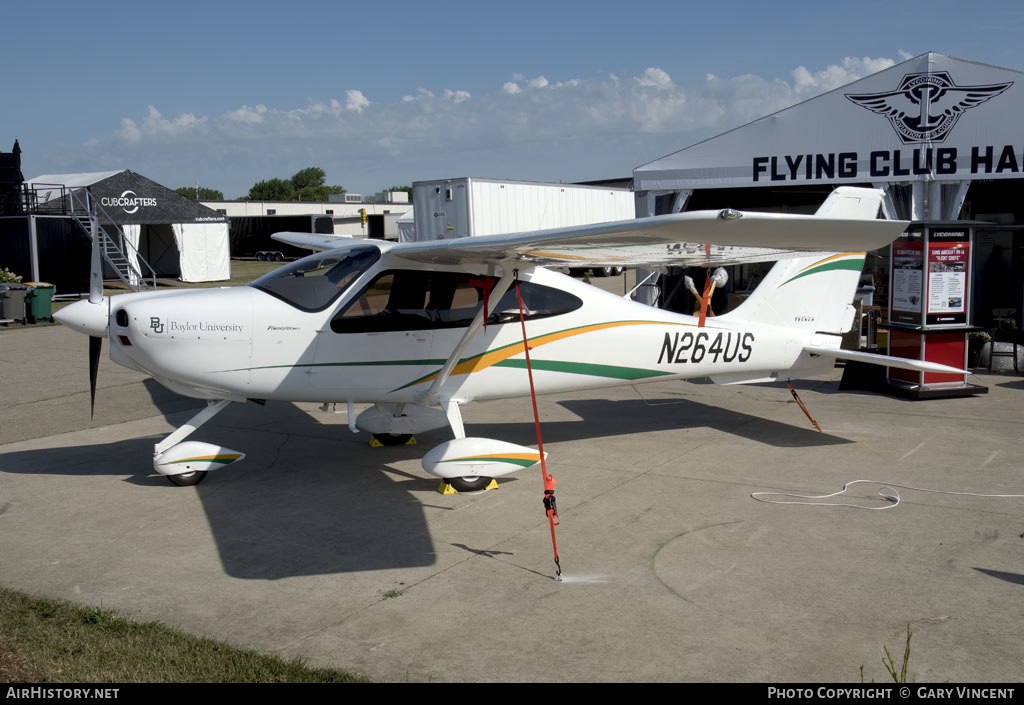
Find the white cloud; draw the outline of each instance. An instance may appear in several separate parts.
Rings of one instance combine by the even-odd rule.
[[[358,112],[362,112],[366,107],[370,105],[370,101],[365,97],[361,91],[357,90],[347,90],[346,95],[347,99],[346,104],[346,109]]]
[[[634,78],[638,86],[653,87],[659,90],[668,90],[672,89],[674,85],[671,78],[666,72],[659,68],[650,67],[645,70],[643,76]]]
[[[193,113],[186,113],[169,120],[164,118],[155,106],[150,105],[145,116],[139,124],[128,118],[122,118],[121,123],[121,129],[115,133],[128,142],[137,143],[147,137],[171,137],[183,135],[204,127],[208,119],[204,116],[197,118]]]
[[[244,105],[237,109],[226,114],[224,117],[229,120],[248,123],[259,123],[263,122],[264,116],[268,111],[267,106],[260,104],[253,108]]]
[[[404,102],[410,102],[418,100],[425,100],[433,98],[434,93],[424,88],[420,87],[416,96],[408,95],[404,96],[402,100]]]
[[[873,59],[869,57],[845,57],[840,64],[833,64],[820,71],[812,73],[802,65],[793,70],[794,88],[798,94],[810,96],[819,94],[846,84],[870,74],[880,71],[895,64],[894,60],[886,58]]]
[[[462,90],[453,91],[446,88],[442,95],[443,98],[457,104],[468,100],[472,97],[469,92]]]
[[[211,118],[191,112],[166,119],[155,106],[149,106],[142,117],[123,117],[115,130],[81,150],[82,170],[97,169],[103,155],[110,164],[127,164],[147,174],[146,165],[153,164],[153,179],[166,170],[186,173],[205,163],[208,171],[222,170],[233,183],[210,184],[236,196],[259,179],[288,174],[311,164],[324,167],[330,181],[354,189],[369,190],[352,180],[392,168],[382,182],[395,183],[469,173],[527,179],[599,178],[625,174],[638,165],[895,64],[890,58],[848,57],[821,68],[796,67],[787,78],[768,78],[751,73],[725,77],[709,73],[685,80],[672,78],[663,68],[649,67],[640,74],[554,81],[542,75],[529,79],[518,73],[498,89],[475,95],[466,90],[444,89],[437,93],[421,86],[414,94],[384,102],[372,102],[359,90],[349,89],[339,98],[309,99],[304,106],[245,105]]]
[[[136,123],[132,120],[128,118],[121,118],[121,128],[114,133],[128,142],[138,142],[141,140],[142,134]]]

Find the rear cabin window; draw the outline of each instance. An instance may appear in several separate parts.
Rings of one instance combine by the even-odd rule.
[[[397,270],[385,271],[368,284],[353,301],[342,309],[332,320],[331,327],[335,333],[398,331],[468,327],[483,304],[483,278],[466,273]],[[526,319],[531,320],[563,314],[577,309],[583,304],[579,298],[560,290],[523,281],[520,285]],[[515,288],[513,287],[497,302],[490,300],[489,324],[500,324],[519,321],[519,311]]]

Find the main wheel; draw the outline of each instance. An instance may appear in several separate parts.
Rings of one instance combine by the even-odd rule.
[[[171,483],[177,486],[185,487],[198,485],[207,475],[207,471],[195,471],[193,472],[166,476]]]
[[[462,477],[448,478],[447,481],[457,492],[472,492],[484,490],[490,483],[493,478],[482,476],[471,476],[467,477]]]
[[[406,445],[412,437],[412,434],[374,434],[373,438],[384,446],[397,446]]]

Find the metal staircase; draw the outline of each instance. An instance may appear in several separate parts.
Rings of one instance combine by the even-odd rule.
[[[70,213],[91,240],[98,237],[98,242],[103,259],[114,271],[120,280],[132,291],[156,289],[156,274],[154,270],[125,236],[123,231],[104,210],[97,200],[92,197],[87,188],[77,190],[67,189]],[[106,223],[106,227],[100,226],[100,215]],[[111,235],[107,229],[112,229],[115,234]],[[133,258],[137,264],[132,263]]]

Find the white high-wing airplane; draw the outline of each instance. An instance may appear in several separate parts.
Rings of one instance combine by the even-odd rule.
[[[423,468],[463,491],[484,488],[495,477],[542,462],[538,449],[464,435],[461,407],[469,401],[530,395],[524,337],[529,339],[530,363],[538,394],[650,381],[706,377],[723,384],[763,382],[818,374],[843,358],[926,371],[964,374],[964,369],[840,349],[840,336],[854,324],[852,301],[867,250],[883,247],[904,231],[907,222],[876,220],[882,194],[876,190],[842,187],[835,190],[813,217],[732,211],[693,212],[532,233],[403,244],[289,233],[278,239],[323,251],[286,265],[243,287],[102,295],[97,252],[93,254],[93,288],[89,299],[68,306],[54,317],[89,335],[93,396],[100,338],[108,337],[113,361],[147,374],[174,392],[208,401],[207,407],[154,447],[154,469],[176,485],[195,485],[210,471],[242,459],[242,452],[184,439],[231,402],[276,400],[349,404],[349,428],[369,431],[384,443],[404,442],[409,435],[449,425],[455,437],[426,454]],[[619,297],[545,268],[550,266],[637,265],[716,265],[779,259],[744,304],[724,315],[709,318],[675,314]],[[353,403],[374,403],[355,419]]]

